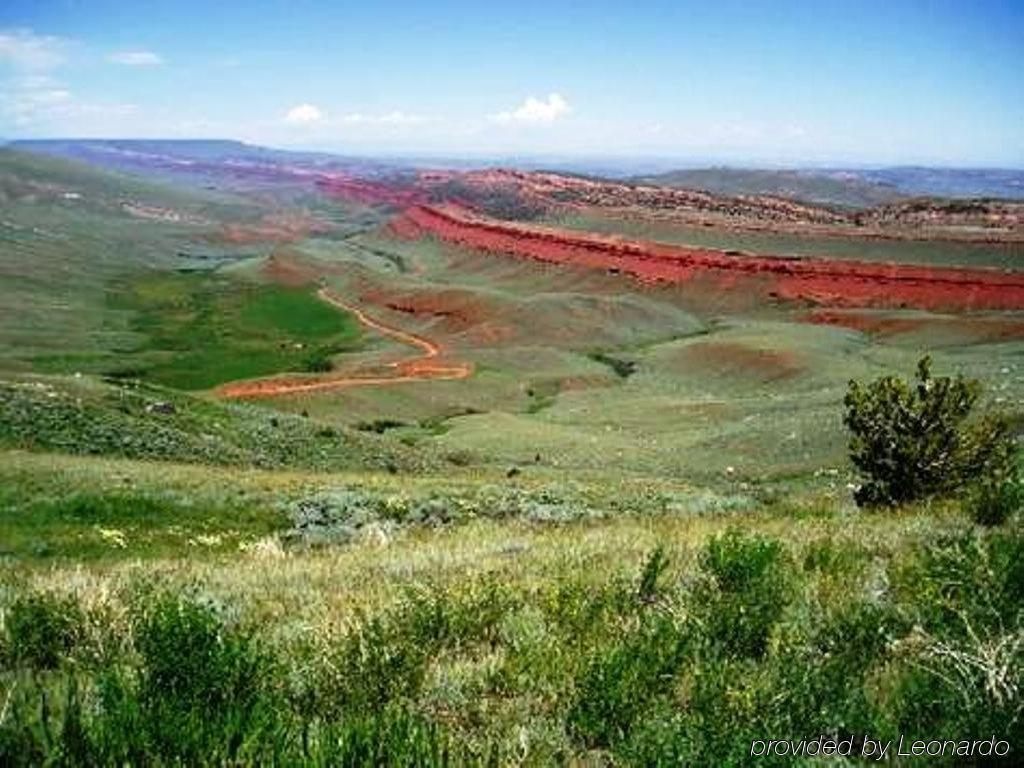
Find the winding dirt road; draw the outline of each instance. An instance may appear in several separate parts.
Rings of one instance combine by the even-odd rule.
[[[403,343],[417,348],[422,352],[412,357],[388,363],[387,367],[394,371],[393,375],[377,376],[358,376],[330,374],[319,376],[281,377],[233,382],[219,386],[216,393],[229,398],[249,398],[268,397],[323,390],[361,386],[375,386],[426,380],[456,380],[468,378],[473,370],[472,365],[464,362],[445,363],[441,361],[443,349],[437,342],[386,324],[370,317],[362,310],[345,302],[326,288],[321,288],[317,294],[320,299],[354,315],[365,326]]]

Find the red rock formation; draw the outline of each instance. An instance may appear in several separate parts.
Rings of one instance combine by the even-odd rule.
[[[417,231],[476,249],[555,263],[570,264],[627,273],[643,281],[685,282],[698,276],[715,278],[724,288],[733,286],[766,292],[766,297],[806,301],[829,306],[870,306],[962,310],[975,309],[1024,309],[1024,275],[993,270],[945,268],[806,258],[792,258],[746,255],[595,235],[486,219],[457,208],[415,205],[407,209],[395,231],[410,234]]]

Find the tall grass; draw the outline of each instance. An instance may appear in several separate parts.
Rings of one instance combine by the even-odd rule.
[[[244,608],[201,585],[171,594],[145,581],[112,597],[118,611],[12,582],[4,592],[2,641],[4,714],[0,721],[0,762],[7,764],[253,764],[382,765],[547,764],[579,760],[628,765],[743,764],[753,739],[814,737],[821,734],[879,738],[998,738],[1024,744],[1024,611],[1024,531],[1012,526],[996,531],[965,527],[901,542],[824,537],[802,544],[730,528],[691,551],[665,540],[664,549],[629,568],[596,575],[569,560],[540,580],[497,573],[427,581],[350,614],[346,622],[311,631],[282,611],[276,621],[254,621]]]

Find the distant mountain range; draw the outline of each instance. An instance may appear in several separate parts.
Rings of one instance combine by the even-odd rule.
[[[509,166],[525,169],[539,168],[617,178],[629,182],[699,190],[726,195],[770,195],[808,202],[851,208],[863,208],[913,197],[1024,199],[1024,170],[932,168],[913,166],[870,169],[755,169],[732,167],[689,168],[637,175],[643,161],[637,161],[632,174],[626,171],[630,164],[624,160],[608,171],[599,161],[588,162],[551,159],[541,163],[534,159],[488,161],[478,158],[462,160],[368,158],[323,152],[282,150],[225,140],[66,139],[12,141],[8,146],[18,149],[73,158],[125,170],[141,167],[172,169],[179,173],[193,165],[199,174],[205,164],[294,165],[307,168],[344,170],[365,175],[404,168]]]
[[[769,170],[717,167],[713,168],[679,170],[632,178],[636,182],[702,190],[719,194],[738,195],[773,195],[811,202],[853,207],[867,207],[908,197],[923,196],[954,198],[985,198],[1024,199],[1024,171],[997,169],[957,169],[914,167],[897,167],[867,170],[855,169]]]

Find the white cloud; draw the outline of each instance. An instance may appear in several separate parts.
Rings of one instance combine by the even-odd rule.
[[[137,111],[133,105],[117,103],[93,103],[76,100],[73,94],[58,81],[46,75],[32,75],[13,79],[0,86],[0,115],[20,127],[65,125],[68,121],[115,119],[120,119]]]
[[[12,30],[0,30],[0,61],[5,61],[17,69],[25,71],[43,71],[57,68],[64,60],[65,41],[59,37],[37,35],[29,29],[14,29]]]
[[[323,112],[317,107],[308,103],[304,103],[291,108],[285,115],[284,122],[295,125],[308,125],[321,122],[324,118]]]
[[[107,61],[122,65],[136,67],[145,67],[162,65],[164,61],[160,55],[154,52],[146,50],[129,50],[114,52],[107,56]]]
[[[118,121],[136,112],[135,105],[121,103],[81,101],[59,78],[57,72],[66,62],[70,41],[59,37],[39,35],[28,29],[0,30],[0,63],[9,66],[7,76],[0,80],[0,118],[19,128],[52,132],[65,132],[72,123],[78,132],[91,123],[104,124],[111,120]]]
[[[559,93],[551,93],[546,100],[540,100],[530,95],[516,110],[497,113],[491,117],[494,121],[502,123],[518,123],[533,124],[552,123],[557,119],[570,113],[571,109],[567,101]]]

